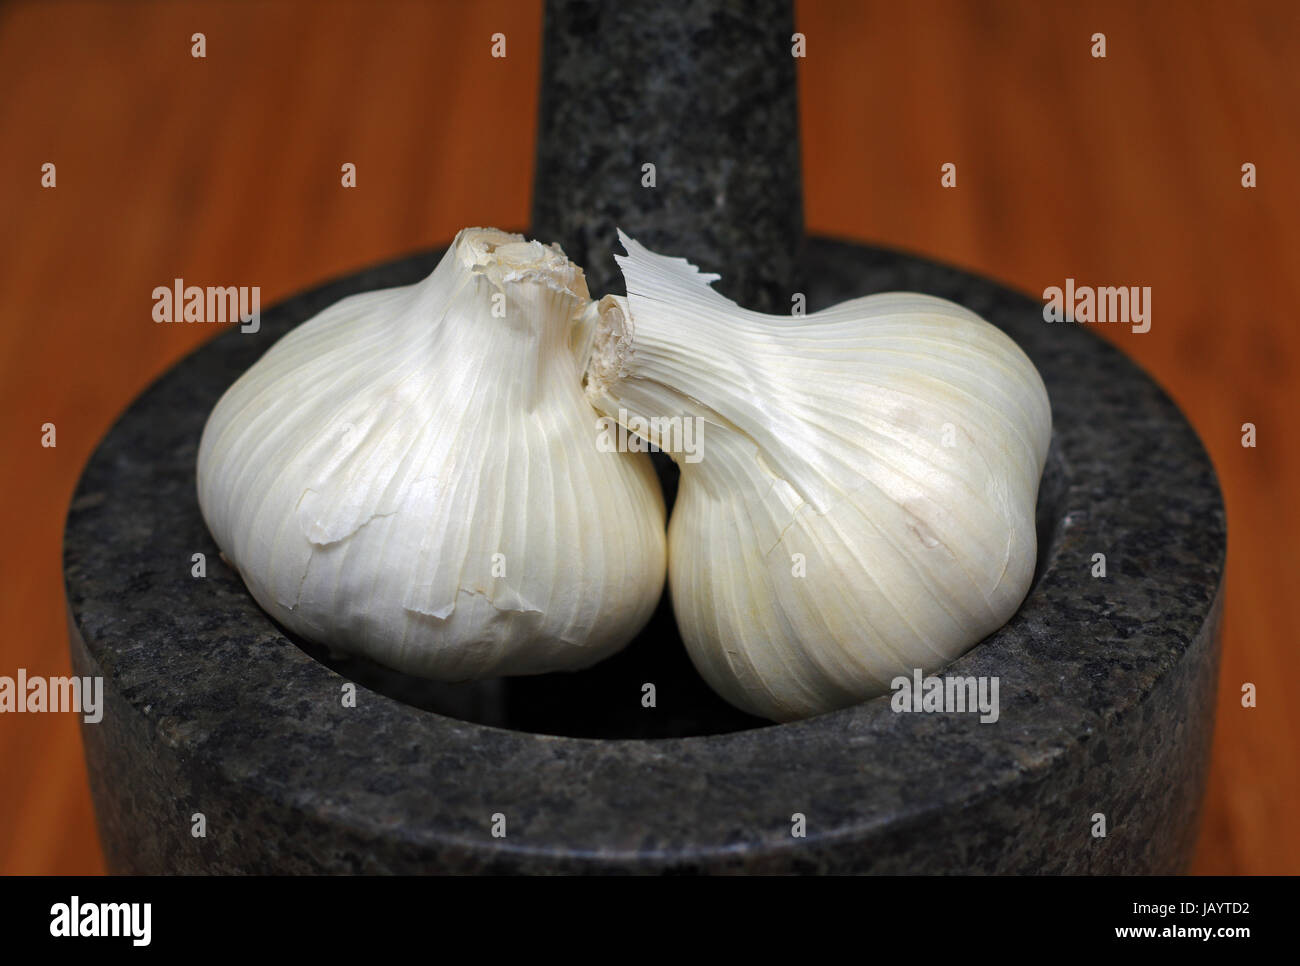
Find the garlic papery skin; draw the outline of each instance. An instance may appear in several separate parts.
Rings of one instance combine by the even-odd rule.
[[[199,504],[211,533],[258,603],[286,628],[337,652],[362,655],[409,674],[450,681],[585,668],[623,647],[649,619],[661,595],[666,565],[665,509],[648,455],[598,449],[600,419],[583,396],[582,371],[594,313],[582,271],[558,249],[492,229],[462,230],[432,274],[416,285],[349,296],[284,336],[222,396],[208,419],[198,454]]]
[[[682,475],[669,527],[669,583],[676,620],[696,669],[725,700],[753,714],[783,722],[837,709],[888,691],[895,676],[937,670],[1006,622],[1028,592],[1036,557],[1035,505],[1052,429],[1048,394],[1033,364],[1009,337],[968,310],[942,299],[911,293],[876,294],[801,317],[769,316],[744,310],[709,287],[714,279],[683,260],[656,255],[622,235],[628,254],[619,258],[629,295],[602,299],[586,381],[588,397],[599,411],[630,426],[680,418],[699,420],[695,463],[674,452],[671,434],[655,441],[677,459]]]

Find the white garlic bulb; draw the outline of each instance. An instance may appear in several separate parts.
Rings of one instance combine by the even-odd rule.
[[[598,450],[598,416],[584,399],[581,378],[594,312],[582,271],[559,250],[493,229],[462,230],[432,274],[416,285],[347,297],[296,328],[277,343],[224,394],[207,421],[198,456],[198,500],[212,535],[260,605],[283,625],[312,641],[417,675],[451,681],[586,667],[623,647],[647,621],[661,596],[666,558],[663,498],[647,455]]]
[[[1036,368],[1010,338],[965,308],[937,298],[903,292],[862,297],[804,317],[776,317],[743,310],[709,286],[715,279],[681,259],[659,256],[621,235],[629,255],[619,258],[629,296],[603,299],[587,379],[588,397],[599,411],[639,431],[673,455],[685,433],[673,419],[698,420],[695,460],[679,458],[681,481],[669,528],[669,583],[677,623],[695,666],[718,693],[747,712],[788,721],[849,705],[888,690],[892,679],[918,668],[935,671],[1007,621],[1028,591],[1036,558],[1035,505],[1052,429],[1049,400]]]

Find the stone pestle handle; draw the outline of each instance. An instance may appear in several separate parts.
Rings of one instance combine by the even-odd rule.
[[[574,0],[548,0],[545,10],[540,110],[531,228],[533,238],[560,242],[567,254],[585,268],[593,296],[625,291],[612,254],[620,251],[615,228],[620,227],[652,249],[680,255],[723,278],[715,287],[749,309],[789,312],[803,233],[802,195],[795,59],[792,54],[793,14],[790,0],[625,0],[607,4]]]

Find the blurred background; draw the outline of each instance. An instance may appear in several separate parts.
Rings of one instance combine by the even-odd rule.
[[[808,231],[906,249],[980,272],[1036,295],[1070,275],[1084,284],[1151,285],[1154,322],[1149,333],[1094,326],[1144,366],[1190,416],[1218,468],[1229,512],[1229,568],[1218,722],[1195,873],[1300,873],[1300,704],[1287,691],[1300,675],[1295,602],[1297,441],[1290,420],[1298,410],[1300,267],[1300,144],[1300,7],[1291,2],[1078,3],[807,0],[796,5],[797,29],[807,35],[807,56],[799,64]],[[0,7],[0,525],[0,674],[70,674],[59,545],[67,506],[82,464],[125,405],[170,364],[216,334],[216,326],[155,326],[151,290],[179,276],[198,284],[260,284],[263,307],[328,278],[445,241],[466,224],[524,230],[529,219],[542,12],[540,0],[432,3],[236,2],[8,3]],[[84,873],[103,871],[75,715],[3,715],[0,728],[0,873]],[[940,165],[957,164],[958,188],[940,188]],[[1240,707],[1242,683],[1258,686],[1258,708]],[[342,163],[356,164],[357,188],[340,188]],[[507,34],[507,57],[490,57],[491,34]],[[57,448],[39,445],[44,422],[57,424]],[[1242,423],[1257,425],[1258,447],[1241,447]],[[1107,35],[1106,59],[1090,56],[1094,32]],[[1241,166],[1255,164],[1259,187],[1242,188]],[[44,163],[56,164],[57,188],[41,188]],[[193,33],[206,34],[206,58],[191,57]]]

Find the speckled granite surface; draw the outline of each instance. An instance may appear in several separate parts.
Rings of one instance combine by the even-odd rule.
[[[354,709],[340,703],[344,677],[296,645],[264,616],[218,555],[197,511],[193,476],[197,445],[206,414],[225,387],[287,329],[347,293],[413,281],[433,266],[433,254],[408,259],[323,287],[266,312],[259,335],[226,334],[171,370],[133,405],[93,456],[74,497],[66,534],[65,560],[76,673],[106,675],[104,721],[82,726],[102,836],[111,868],[119,871],[536,872],[593,871],[1158,872],[1179,870],[1192,847],[1213,718],[1226,526],[1215,476],[1199,441],[1168,398],[1118,351],[1077,326],[1042,322],[1041,303],[953,269],[879,250],[813,241],[806,276],[811,309],[872,290],[915,289],[959,300],[1011,333],[1040,368],[1051,394],[1056,429],[1038,510],[1043,545],[1036,586],[1009,624],[949,667],[947,673],[1000,676],[1001,717],[994,725],[965,714],[895,714],[886,698],[795,724],[757,727],[665,682],[688,681],[670,625],[659,621],[633,646],[630,662],[584,681],[582,673],[446,693],[396,685],[371,672],[338,664],[363,683]],[[427,708],[512,726],[576,734],[696,736],[592,739],[515,731],[462,720]],[[659,708],[640,708],[640,683],[659,681]],[[194,552],[208,554],[207,578],[189,576]],[[1089,575],[1094,552],[1107,554],[1107,578]],[[790,836],[795,811],[807,818],[807,838]],[[196,811],[206,816],[206,838],[190,834]],[[1106,815],[1106,838],[1091,835],[1097,812]],[[505,816],[506,838],[491,835],[497,813]]]
[[[532,225],[538,237],[560,242],[569,256],[585,267],[593,293],[624,292],[612,253],[618,251],[616,225],[652,249],[683,256],[724,274],[718,289],[757,310],[789,312],[796,261],[803,236],[795,58],[792,53],[793,16],[789,0],[622,0],[614,4],[585,0],[550,0],[547,5]],[[643,164],[655,165],[655,187],[643,186]]]

